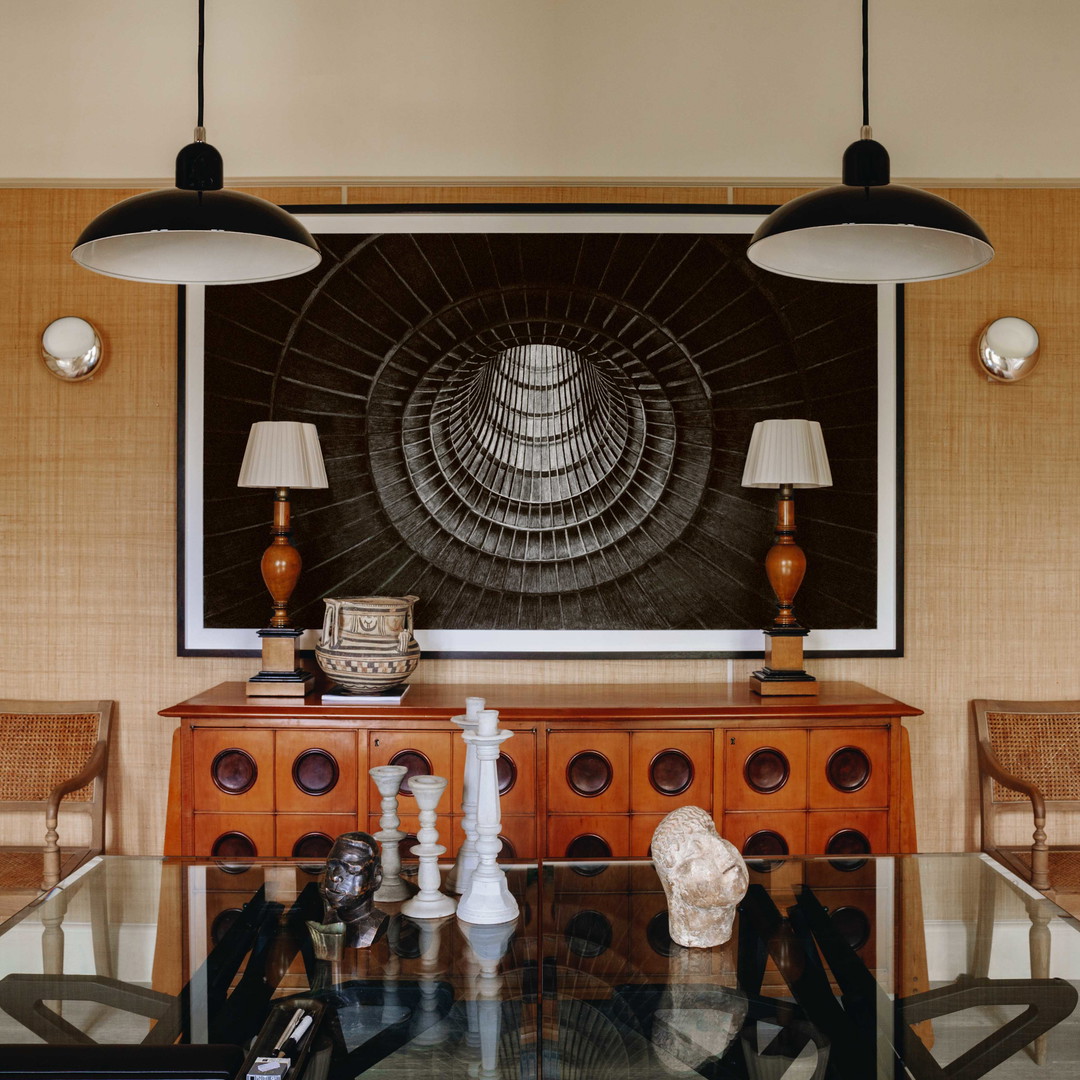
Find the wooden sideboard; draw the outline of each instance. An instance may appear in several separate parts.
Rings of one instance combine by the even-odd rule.
[[[452,851],[460,841],[464,745],[450,717],[464,712],[465,694],[480,696],[500,712],[500,725],[514,732],[499,761],[504,854],[526,857],[646,856],[654,827],[671,808],[692,803],[711,811],[720,831],[749,856],[813,853],[849,856],[916,849],[908,752],[902,720],[922,711],[855,683],[825,683],[817,697],[759,697],[743,687],[725,684],[610,685],[491,685],[414,684],[400,706],[324,704],[316,693],[303,700],[247,698],[242,683],[224,683],[160,713],[178,719],[165,853],[210,856],[324,856],[333,837],[355,828],[377,831],[380,803],[367,769],[391,762],[451,779],[439,811],[442,840]],[[403,790],[399,803],[402,829],[414,833],[419,824],[410,794]]]

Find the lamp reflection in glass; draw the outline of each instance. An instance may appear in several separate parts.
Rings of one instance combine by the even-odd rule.
[[[262,642],[263,669],[245,685],[248,696],[303,696],[313,687],[314,675],[296,666],[296,640],[304,631],[293,627],[286,610],[301,570],[301,556],[291,542],[289,488],[319,489],[328,486],[317,430],[314,424],[288,421],[265,421],[252,424],[238,482],[239,487],[272,488],[276,491],[271,543],[263,555],[261,564],[262,576],[273,601],[273,614],[269,626],[258,632]]]
[[[777,613],[772,625],[766,628],[765,666],[751,675],[749,688],[762,695],[815,695],[818,691],[817,681],[803,669],[803,640],[809,632],[795,617],[792,603],[805,575],[806,557],[795,541],[794,488],[831,487],[832,479],[820,425],[817,421],[798,419],[775,419],[758,422],[753,430],[742,480],[743,487],[777,488],[777,514],[773,545],[765,557],[766,572],[777,601]]]

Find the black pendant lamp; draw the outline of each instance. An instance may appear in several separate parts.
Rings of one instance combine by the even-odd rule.
[[[234,284],[273,280],[299,275],[317,266],[322,258],[317,243],[298,220],[274,204],[254,196],[223,189],[223,165],[220,153],[204,140],[203,105],[204,0],[198,0],[198,115],[194,142],[184,147],[176,157],[175,189],[148,192],[126,199],[98,215],[83,231],[72,250],[72,259],[88,269],[105,275],[130,280],[171,284]]]
[[[843,183],[795,198],[771,213],[753,234],[747,253],[751,263],[778,274],[810,280],[853,283],[901,283],[946,278],[974,270],[990,262],[995,251],[978,223],[953,203],[925,191],[890,183],[889,155],[883,145],[872,138],[869,123],[868,60],[868,0],[862,0],[863,92],[863,124],[859,140],[848,146],[843,158]]]

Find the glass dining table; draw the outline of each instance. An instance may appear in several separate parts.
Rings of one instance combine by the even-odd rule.
[[[456,919],[412,920],[388,903],[386,933],[366,949],[327,944],[318,887],[322,865],[294,860],[242,861],[102,856],[0,927],[0,1048],[31,1062],[62,1046],[154,1046],[161,1055],[182,1044],[233,1044],[248,1059],[235,1075],[246,1077],[297,1009],[314,1018],[303,1049],[292,1057],[289,1079],[368,1078],[651,1080],[658,1078],[862,1080],[872,1077],[1034,1077],[1050,1080],[1080,1076],[1080,927],[1075,920],[983,855],[951,854],[832,858],[790,857],[755,860],[729,943],[695,950],[671,942],[663,890],[650,861],[508,862],[503,867],[521,912],[514,923],[480,927]]]

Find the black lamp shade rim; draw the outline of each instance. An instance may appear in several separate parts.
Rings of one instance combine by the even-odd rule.
[[[171,240],[179,244],[186,238],[218,234],[218,240],[243,243],[246,237],[260,248],[260,265],[257,272],[248,272],[242,277],[234,277],[224,268],[221,277],[199,277],[201,283],[236,283],[290,277],[313,268],[322,259],[318,243],[297,219],[277,205],[249,194],[228,190],[198,192],[174,188],[132,196],[103,211],[87,225],[72,248],[72,257],[79,264],[103,274],[124,279],[165,283],[197,283],[194,278],[183,277],[166,271],[146,273],[145,260],[128,268],[115,249],[140,237],[153,237],[162,247],[162,262],[166,261],[165,248]],[[118,241],[108,259],[101,256],[112,240]]]
[[[856,225],[886,225],[909,226],[959,234],[981,242],[993,250],[987,235],[973,218],[948,200],[916,188],[892,184],[866,188],[840,184],[802,195],[782,205],[762,222],[750,241],[751,245],[771,235],[803,229]]]
[[[172,188],[143,193],[121,201],[101,213],[88,224],[75,243],[73,251],[89,242],[119,235],[171,231],[216,231],[259,234],[303,244],[317,251],[318,243],[295,217],[274,204],[249,194],[228,190],[196,192]]]

